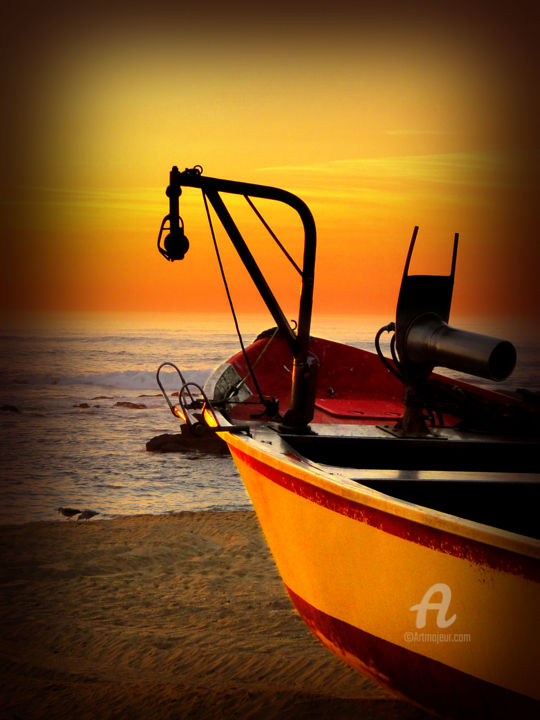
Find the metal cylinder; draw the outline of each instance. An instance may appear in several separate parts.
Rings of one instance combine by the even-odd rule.
[[[516,351],[513,345],[508,341],[451,327],[434,313],[426,313],[416,318],[407,329],[403,346],[406,363],[434,367],[439,366],[497,381],[503,380],[509,376],[515,367],[516,359]]]

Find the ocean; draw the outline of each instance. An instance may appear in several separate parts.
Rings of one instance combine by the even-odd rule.
[[[156,370],[164,360],[178,365],[188,380],[202,384],[213,369],[239,349],[232,319],[228,315],[194,314],[190,315],[160,314],[66,313],[5,318],[0,329],[0,434],[2,450],[0,458],[0,524],[59,519],[58,506],[95,510],[101,518],[138,514],[157,514],[193,510],[238,510],[252,507],[230,457],[193,452],[187,454],[146,452],[145,443],[158,434],[179,432],[179,425],[170,412],[156,384]],[[318,335],[371,350],[376,331],[392,318],[330,316],[314,320],[312,332]],[[518,365],[505,388],[527,387],[536,390],[540,389],[540,344],[537,338],[512,326],[505,336],[518,347]],[[251,342],[260,331],[274,325],[270,317],[248,316],[239,319],[245,343]],[[479,322],[457,325],[479,332],[500,335],[502,330]],[[175,373],[164,373],[166,389],[171,392],[179,389]],[[117,403],[131,403],[145,406],[139,409]]]

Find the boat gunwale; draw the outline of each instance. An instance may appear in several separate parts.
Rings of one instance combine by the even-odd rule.
[[[490,548],[494,548],[533,560],[540,560],[540,541],[529,537],[425,507],[388,495],[349,478],[333,467],[331,477],[324,466],[303,457],[292,448],[286,445],[286,438],[282,438],[273,430],[260,427],[254,429],[254,438],[238,433],[223,432],[219,433],[223,440],[236,451],[269,467],[351,503],[368,506],[370,508],[419,525],[429,529],[459,537]],[[272,437],[279,442],[279,450],[272,442]],[[373,470],[374,478],[377,471]]]

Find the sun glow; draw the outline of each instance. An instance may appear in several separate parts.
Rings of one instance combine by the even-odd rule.
[[[224,298],[200,192],[186,189],[179,201],[191,248],[182,263],[165,263],[154,247],[159,224],[168,207],[165,192],[170,166],[190,167],[201,162],[207,175],[279,186],[298,194],[311,208],[319,231],[315,307],[326,312],[386,312],[393,307],[412,226],[420,225],[426,265],[446,263],[448,243],[457,230],[462,235],[455,301],[461,311],[519,314],[537,306],[537,284],[528,282],[538,265],[537,250],[526,242],[530,229],[529,140],[522,105],[523,84],[505,35],[506,55],[502,55],[495,24],[482,14],[483,41],[474,30],[475,11],[469,8],[466,23],[459,21],[459,7],[449,16],[433,12],[427,3],[418,16],[348,8],[348,22],[314,4],[307,17],[277,6],[251,27],[235,5],[223,16],[221,7],[211,3],[206,14],[193,9],[178,18],[183,30],[180,41],[173,18],[156,13],[148,18],[135,9],[128,16],[112,14],[101,27],[86,18],[68,31],[61,23],[46,36],[28,28],[39,62],[19,56],[20,76],[13,96],[13,168],[4,192],[13,242],[7,244],[8,275],[2,288],[7,309],[150,310],[221,310]],[[234,198],[231,208],[287,311],[295,312],[299,276],[278,253],[258,222]],[[218,241],[239,307],[258,311],[261,306],[221,229]],[[262,206],[261,210],[298,263],[303,253],[299,221],[289,210]]]

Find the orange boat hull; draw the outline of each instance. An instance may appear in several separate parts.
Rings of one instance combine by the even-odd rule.
[[[248,492],[286,588],[296,609],[321,642],[346,662],[402,696],[448,717],[537,717],[540,706],[540,636],[538,618],[540,603],[540,543],[523,537],[405,503],[337,476],[328,476],[310,462],[283,450],[276,433],[266,430],[251,438],[223,433]]]

